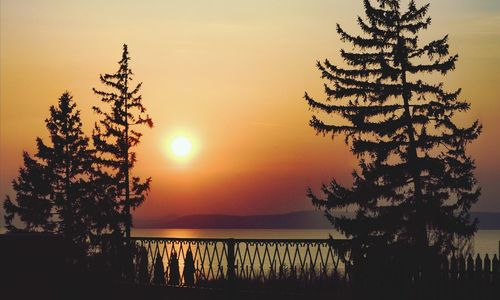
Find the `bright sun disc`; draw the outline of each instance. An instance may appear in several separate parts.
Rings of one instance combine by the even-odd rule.
[[[192,149],[192,145],[190,141],[186,138],[184,137],[177,137],[172,141],[171,145],[171,149],[174,155],[178,157],[184,157],[188,155],[191,151]]]

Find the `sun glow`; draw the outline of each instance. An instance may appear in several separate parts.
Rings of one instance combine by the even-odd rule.
[[[171,144],[170,148],[175,157],[183,158],[188,156],[192,151],[192,144],[190,140],[188,138],[180,136],[175,138],[174,139]]]

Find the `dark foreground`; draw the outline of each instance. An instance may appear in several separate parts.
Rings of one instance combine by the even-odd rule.
[[[0,235],[0,299],[118,299],[122,300],[133,299],[234,299],[238,300],[255,299],[263,300],[270,299],[364,299],[461,299],[465,300],[476,299],[500,299],[500,286],[498,282],[486,284],[480,280],[459,281],[440,282],[432,281],[404,286],[395,282],[382,286],[374,286],[369,282],[361,285],[332,283],[323,284],[308,288],[298,287],[296,282],[286,280],[261,284],[243,281],[227,281],[219,282],[209,287],[181,287],[129,284],[114,280],[108,272],[79,268],[67,261],[70,250],[61,239],[45,235],[28,236]],[[380,279],[388,275],[383,272],[379,272]]]

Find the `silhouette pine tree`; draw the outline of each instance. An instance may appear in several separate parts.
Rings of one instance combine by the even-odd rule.
[[[142,103],[142,97],[139,93],[142,83],[132,86],[132,78],[133,74],[129,66],[130,59],[127,45],[124,44],[122,58],[119,62],[119,69],[113,74],[100,75],[100,79],[104,86],[108,87],[109,91],[94,90],[107,109],[94,106],[93,110],[102,118],[95,124],[93,139],[97,154],[96,161],[96,181],[100,191],[102,205],[107,211],[102,221],[110,223],[108,228],[114,232],[124,232],[126,238],[130,237],[130,229],[132,225],[131,210],[139,206],[144,200],[150,186],[151,178],[142,181],[137,177],[130,178],[130,172],[136,161],[136,154],[130,149],[139,144],[142,134],[133,127],[142,125],[153,126],[152,119],[145,113],[146,109]]]
[[[153,269],[153,283],[157,285],[165,285],[166,283],[165,272],[163,263],[161,255],[157,253],[154,264]]]
[[[27,152],[23,152],[24,166],[19,170],[19,175],[12,183],[17,196],[13,202],[8,196],[4,202],[6,214],[5,218],[8,230],[37,231],[49,232],[61,234],[71,241],[81,249],[86,249],[89,241],[92,218],[90,213],[93,209],[93,203],[88,193],[89,189],[89,177],[92,160],[92,153],[88,148],[88,138],[83,134],[80,113],[77,109],[72,96],[66,91],[59,99],[58,106],[50,106],[50,117],[45,121],[50,137],[50,143],[46,144],[41,138],[37,138],[37,151],[33,159]],[[21,229],[14,227],[13,220],[16,214],[26,226]]]
[[[143,284],[149,284],[150,282],[149,272],[148,267],[149,269],[148,253],[146,248],[142,246],[140,246],[138,252],[138,278],[138,283]]]
[[[180,280],[179,261],[178,257],[176,252],[172,252],[168,263],[169,269],[168,284],[171,285],[179,285]]]
[[[4,201],[5,217],[5,226],[9,232],[21,231],[32,232],[53,232],[55,225],[52,221],[52,212],[53,203],[50,198],[50,188],[45,171],[46,167],[33,158],[25,150],[23,153],[23,165],[19,170],[19,176],[11,182],[16,195],[13,201],[8,195]],[[17,214],[20,220],[24,225],[23,229],[16,227],[13,221]]]
[[[377,0],[377,6],[368,0],[364,0],[365,18],[357,17],[363,36],[350,35],[337,24],[337,31],[342,41],[350,43],[354,50],[341,50],[340,54],[346,66],[337,66],[328,60],[316,63],[325,81],[326,101],[317,101],[306,93],[304,98],[313,111],[336,117],[332,124],[313,114],[310,124],[318,134],[335,136],[343,135],[352,152],[359,160],[359,170],[353,172],[353,187],[346,187],[333,180],[330,185],[323,185],[322,190],[324,197],[316,196],[309,188],[308,195],[314,204],[323,210],[336,229],[364,245],[376,244],[389,245],[397,243],[421,250],[433,247],[439,252],[453,249],[455,240],[459,237],[471,238],[476,230],[477,220],[470,221],[469,209],[478,199],[480,192],[473,174],[474,162],[466,153],[466,145],[478,137],[482,126],[476,121],[470,126],[460,127],[453,118],[456,113],[469,111],[469,103],[459,100],[460,90],[446,92],[442,83],[435,84],[424,81],[424,75],[437,73],[443,75],[454,69],[459,55],[449,55],[448,36],[422,45],[418,35],[430,25],[432,19],[427,17],[429,4],[419,7],[411,0],[405,10],[398,0]],[[356,216],[340,215],[334,216],[332,210],[352,209]]]
[[[193,254],[190,247],[189,249],[188,247],[184,261],[184,267],[183,272],[184,280],[184,284],[188,286],[192,286],[194,285],[195,273],[195,268]]]

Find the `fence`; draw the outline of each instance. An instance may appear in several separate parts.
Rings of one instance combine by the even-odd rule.
[[[350,253],[347,246],[347,240],[334,240],[330,239],[314,240],[283,240],[228,239],[170,238],[132,238],[139,252],[134,259],[136,270],[136,281],[140,283],[166,284],[173,285],[202,285],[207,282],[240,280],[263,282],[282,279],[303,281],[316,281],[334,278],[348,280],[348,270],[350,263]]]
[[[136,283],[144,284],[201,286],[216,282],[244,281],[266,283],[280,281],[295,282],[299,284],[325,282],[350,282],[352,262],[349,240],[322,239],[318,240],[296,240],[224,239],[177,238],[131,238],[137,250],[134,260]],[[500,264],[497,254],[491,259],[487,254],[482,257],[478,254],[474,259],[471,254],[467,256],[454,256],[442,258],[440,262],[432,263],[432,277],[449,282],[461,282],[480,281],[485,284],[496,284],[500,282]],[[412,280],[424,279],[421,274]]]
[[[487,283],[492,283],[500,281],[500,263],[496,253],[492,260],[487,253],[482,259],[479,253],[477,254],[475,260],[470,253],[466,258],[463,256],[446,258],[442,260],[441,268],[445,280],[459,281],[474,280],[478,280]]]

